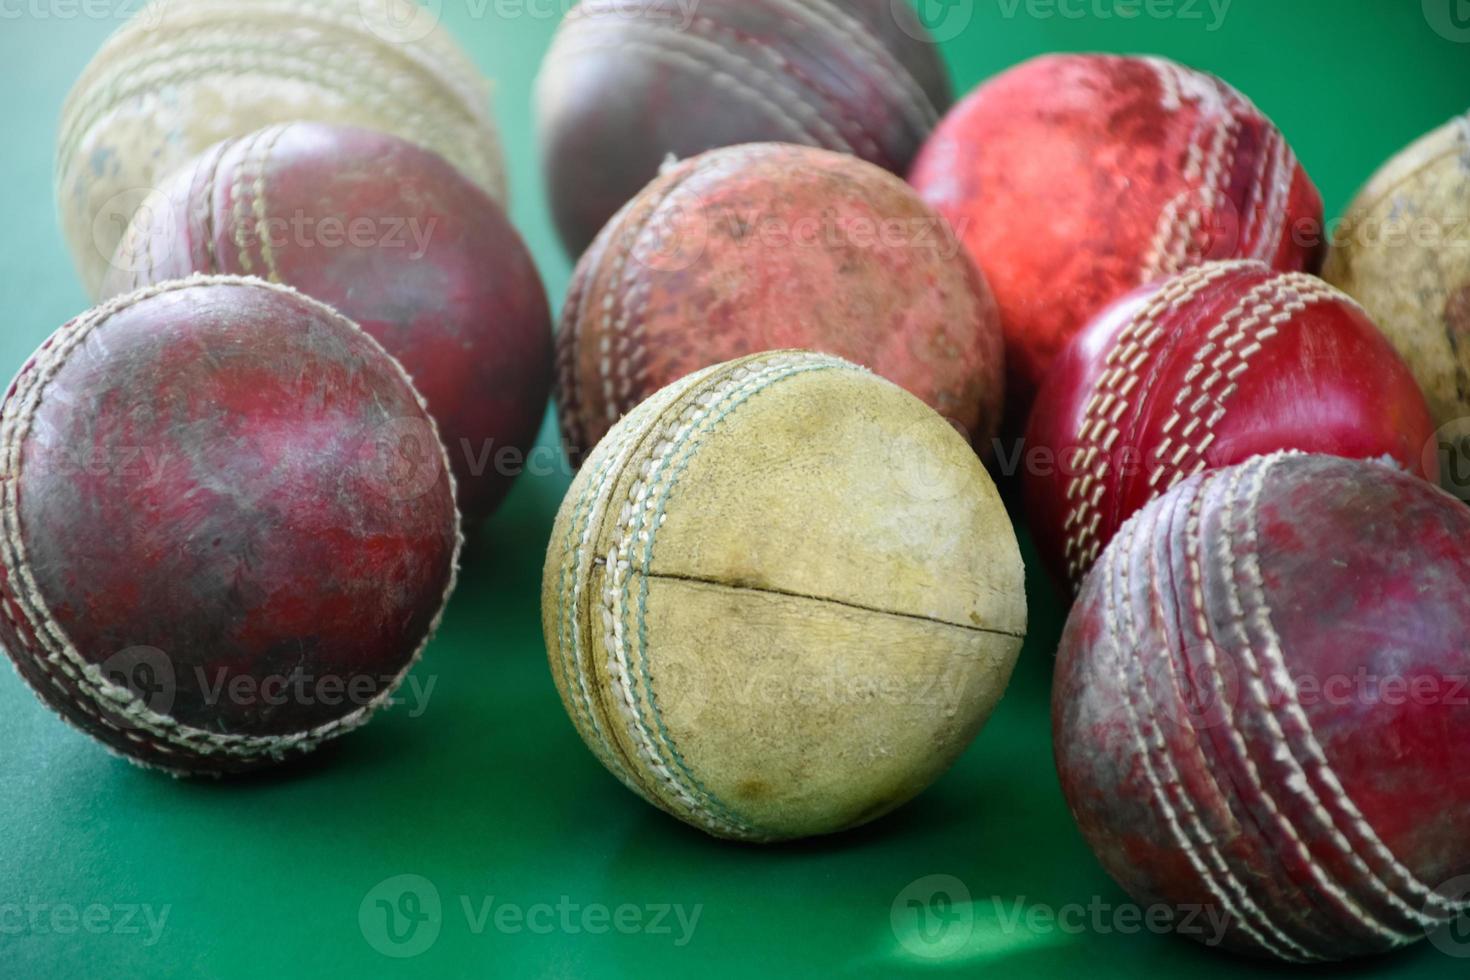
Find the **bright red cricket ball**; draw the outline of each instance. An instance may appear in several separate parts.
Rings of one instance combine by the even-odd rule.
[[[756,144],[712,150],[668,170],[622,210],[583,257],[575,272],[557,338],[557,395],[566,446],[575,458],[590,450],[618,419],[654,392],[696,370],[759,351],[796,348],[834,354],[867,367],[914,393],[986,449],[999,420],[1003,396],[1003,351],[996,307],[987,285],[945,223],[900,178],[851,156],[786,144]]]
[[[778,140],[850,153],[902,175],[952,99],[951,87],[936,47],[908,3],[887,0],[582,0],[566,17],[537,79],[536,105],[542,164],[557,225],[568,251],[578,257],[618,209],[654,178],[669,155],[683,159],[719,147]]]
[[[1028,511],[1040,553],[1058,578],[1078,583],[1119,526],[1145,503],[1198,471],[1241,462],[1254,455],[1289,449],[1360,458],[1386,458],[1414,474],[1435,479],[1436,460],[1424,450],[1433,441],[1434,423],[1413,374],[1364,312],[1345,295],[1306,273],[1278,273],[1255,261],[1212,262],[1135,291],[1100,314],[1057,359],[1040,390],[1021,455]]]
[[[1057,54],[1029,61],[988,81],[951,111],[922,150],[910,176],[923,197],[950,220],[989,280],[1000,304],[1010,370],[1011,413],[1017,425],[1050,363],[1079,329],[1106,304],[1138,286],[1211,259],[1257,258],[1283,270],[1316,270],[1321,252],[1323,202],[1279,130],[1241,94],[1213,76],[1158,58]]]
[[[0,642],[39,697],[67,721],[135,762],[177,773],[234,773],[296,756],[361,724],[391,696],[433,631],[453,583],[460,538],[448,464],[427,411],[401,367],[376,341],[338,313],[287,288],[252,279],[196,277],[157,286],[108,302],[60,328],[27,362],[7,391],[0,421]]]
[[[1372,954],[1422,939],[1463,909],[1470,859],[1470,645],[1470,509],[1429,483],[1384,465],[1323,456],[1279,454],[1193,477],[1144,509],[1125,526],[1086,581],[1061,640],[1053,697],[1054,748],[1062,787],[1078,826],[1105,868],[1141,906],[1173,909],[1181,932],[1241,952],[1309,963]]]
[[[551,376],[551,325],[545,290],[527,248],[493,199],[438,155],[397,137],[364,129],[314,123],[296,123],[269,128],[213,146],[173,177],[133,221],[104,284],[103,297],[194,273],[253,275],[286,284],[334,307],[362,326],[404,364],[438,422],[454,467],[459,503],[469,524],[491,515],[520,471],[545,414]]]

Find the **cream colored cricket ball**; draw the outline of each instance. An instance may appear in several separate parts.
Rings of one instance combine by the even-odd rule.
[[[629,788],[675,816],[720,837],[767,842],[831,832],[866,823],[907,801],[947,770],[980,729],[1006,688],[1026,627],[1023,569],[1015,535],[992,481],[963,437],[912,394],[844,360],[813,353],[777,350],[715,365],[660,390],[614,426],[581,469],[558,514],[544,572],[543,623],[552,672],[568,713],[594,754]]]
[[[1446,426],[1470,416],[1470,117],[1461,117],[1421,138],[1390,160],[1355,198],[1336,233],[1323,277],[1362,304],[1402,355],[1424,391],[1437,425]]]
[[[353,125],[387,132],[438,152],[498,200],[505,200],[504,166],[497,134],[489,110],[489,84],[429,10],[410,0],[154,0],[112,36],[85,69],[66,101],[60,124],[56,166],[58,206],[63,231],[86,288],[95,295],[124,229],[138,208],[167,206],[156,187],[174,170],[212,144],[282,122],[311,121]]]

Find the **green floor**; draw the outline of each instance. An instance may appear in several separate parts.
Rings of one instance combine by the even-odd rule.
[[[1260,969],[1176,938],[1134,934],[1112,914],[1127,901],[1097,867],[1068,817],[1052,770],[1047,704],[1050,666],[1063,612],[1038,575],[1031,585],[1032,632],[1007,701],[957,768],[909,807],[863,831],[812,843],[763,849],[714,842],[643,805],[601,770],[563,715],[545,664],[536,608],[544,542],[567,476],[523,478],[509,504],[469,549],[458,594],[415,679],[432,693],[417,717],[413,698],[303,767],[232,783],[175,782],[119,762],[48,714],[9,670],[0,678],[0,976],[640,976],[659,975],[1019,976],[1083,970],[1094,976],[1227,975]],[[1219,73],[1250,95],[1285,129],[1336,215],[1357,185],[1391,152],[1470,105],[1470,10],[1457,0],[1188,0],[923,0],[950,34],[946,50],[959,90],[1028,55],[1059,49],[1161,53]],[[71,81],[133,0],[0,0],[0,87],[4,137],[0,232],[0,370],[10,373],[42,338],[85,305],[52,216],[51,157],[57,114]],[[534,248],[555,303],[569,278],[540,194],[530,122],[529,85],[565,0],[435,0],[448,24],[497,83],[496,106],[510,156],[515,220]],[[1467,964],[1428,946],[1352,970],[1364,976],[1464,977]],[[931,898],[956,884],[930,875],[957,877],[973,901],[948,906]]]

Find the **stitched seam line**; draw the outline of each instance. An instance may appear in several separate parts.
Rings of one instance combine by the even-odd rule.
[[[1105,367],[1084,410],[1083,422],[1078,432],[1078,449],[1083,452],[1067,485],[1066,498],[1070,506],[1064,526],[1066,537],[1064,553],[1074,582],[1096,558],[1102,547],[1097,533],[1102,519],[1100,504],[1107,488],[1106,480],[1111,467],[1110,453],[1122,434],[1121,421],[1131,405],[1129,401],[1165,332],[1158,321],[1166,313],[1191,301],[1217,279],[1256,264],[1243,260],[1198,266],[1167,282],[1119,333],[1105,360]]]
[[[588,646],[581,627],[581,600],[592,563],[592,547],[608,505],[598,499],[610,473],[615,481],[621,473],[628,457],[647,432],[630,425],[612,434],[600,458],[588,461],[593,467],[569,521],[566,548],[568,559],[563,561],[559,599],[560,642],[565,672],[569,682],[575,681],[574,718],[583,718],[595,754],[626,785],[641,793],[629,768],[620,760],[595,708],[588,678],[590,664],[585,652]],[[673,399],[664,393],[648,406],[651,412]]]
[[[1231,746],[1231,754],[1248,784],[1247,791],[1257,796],[1268,813],[1271,827],[1286,838],[1286,850],[1299,861],[1324,896],[1350,922],[1398,946],[1411,937],[1390,929],[1369,912],[1329,872],[1311,852],[1299,828],[1282,809],[1271,789],[1274,782],[1265,779],[1243,736],[1237,713],[1262,721],[1268,729],[1272,744],[1285,747],[1276,760],[1298,770],[1279,724],[1271,710],[1255,648],[1244,628],[1246,613],[1236,581],[1239,564],[1234,546],[1236,502],[1249,475],[1248,499],[1243,502],[1248,510],[1256,508],[1265,475],[1279,457],[1261,457],[1244,467],[1234,468],[1225,479],[1219,533],[1216,540],[1217,560],[1226,580],[1226,622],[1232,635],[1232,657],[1240,666],[1241,689],[1250,696],[1241,713],[1224,698],[1221,706],[1227,717],[1219,730]],[[1202,563],[1206,548],[1199,536],[1199,526],[1196,520],[1191,554],[1191,581],[1200,623],[1205,624]],[[1205,645],[1205,659],[1214,677],[1222,676],[1213,644]],[[1251,555],[1251,543],[1247,540],[1243,553]]]
[[[1243,652],[1252,674],[1252,694],[1259,692],[1262,716],[1276,742],[1287,747],[1287,755],[1297,775],[1290,786],[1321,808],[1321,817],[1336,834],[1340,829],[1305,780],[1304,766],[1290,750],[1293,746],[1303,752],[1314,776],[1342,817],[1375,859],[1389,868],[1391,873],[1414,897],[1435,904],[1437,896],[1392,855],[1348,795],[1328,761],[1297,696],[1295,683],[1289,674],[1266,594],[1260,559],[1260,502],[1268,475],[1280,462],[1300,454],[1283,453],[1261,458],[1255,465],[1246,508],[1246,526],[1242,560],[1232,563],[1231,588],[1236,588],[1236,575],[1243,575],[1250,605],[1237,598]],[[1423,922],[1439,921],[1407,906],[1357,859],[1356,852],[1349,844],[1347,850],[1362,869],[1370,885],[1413,919]],[[1282,694],[1280,707],[1273,710],[1266,696],[1263,675],[1270,675],[1275,689]],[[1245,623],[1250,623],[1263,641],[1259,663],[1245,632]],[[1295,743],[1286,738],[1284,727],[1289,725],[1297,735]],[[1409,934],[1389,933],[1409,942],[1419,937]],[[1439,904],[1449,916],[1453,907],[1439,899]]]
[[[670,809],[652,787],[644,787],[635,775],[636,759],[626,755],[605,729],[615,723],[610,713],[620,710],[609,704],[609,698],[598,698],[588,676],[595,676],[594,653],[602,649],[586,630],[597,631],[593,619],[605,630],[610,628],[610,616],[599,601],[590,605],[586,618],[582,614],[583,598],[595,564],[603,560],[595,555],[606,515],[614,505],[608,480],[615,484],[625,472],[630,458],[655,427],[664,412],[709,372],[697,372],[654,394],[643,406],[641,414],[600,444],[587,464],[600,474],[584,487],[582,506],[587,507],[583,530],[568,558],[570,576],[561,599],[564,627],[567,633],[576,682],[576,693],[584,716],[591,722],[591,731],[584,731],[584,739],[615,776],[636,793],[663,809]]]
[[[1336,299],[1338,293],[1316,278],[1300,274],[1281,274],[1252,289],[1206,334],[1206,342],[1196,350],[1170,415],[1161,428],[1162,439],[1155,451],[1155,466],[1150,476],[1150,486],[1156,491],[1167,489],[1206,468],[1206,453],[1216,439],[1218,426],[1228,413],[1228,405],[1254,358],[1267,342],[1310,306]],[[1196,392],[1195,382],[1203,374],[1204,378]]]
[[[695,777],[670,738],[653,694],[646,647],[646,579],[642,581],[636,612],[632,607],[628,578],[635,541],[645,540],[645,567],[669,492],[655,498],[658,481],[674,456],[685,450],[685,463],[701,443],[701,439],[754,394],[796,373],[846,364],[835,359],[804,356],[774,357],[755,370],[742,367],[696,398],[679,419],[668,425],[641,466],[639,478],[630,488],[618,529],[624,533],[607,555],[608,583],[604,599],[612,618],[613,629],[604,636],[623,694],[622,704],[631,734],[655,773],[674,794],[678,801],[705,822],[742,836],[763,836],[760,831],[738,816]],[[628,638],[630,616],[638,639],[636,669],[633,649]],[[640,699],[632,680],[635,668],[643,679],[643,695]],[[653,722],[653,729],[644,713],[645,703]]]
[[[818,22],[814,11],[825,11],[827,19],[824,26],[834,28],[839,35],[852,42],[855,50],[866,56],[864,60],[898,87],[904,96],[900,101],[911,125],[918,134],[925,134],[937,124],[940,114],[927,93],[908,69],[883,45],[866,24],[829,0],[772,0],[775,5],[782,7],[795,16]]]
[[[1179,812],[1171,801],[1168,786],[1173,785],[1180,803],[1190,807],[1188,796],[1178,784],[1179,776],[1156,725],[1150,726],[1152,738],[1148,737],[1140,711],[1140,690],[1146,686],[1141,678],[1137,683],[1129,676],[1128,665],[1140,662],[1134,652],[1144,645],[1129,606],[1126,624],[1120,624],[1118,608],[1131,602],[1128,567],[1135,547],[1137,529],[1141,521],[1136,518],[1127,524],[1116,549],[1110,550],[1100,574],[1104,576],[1103,599],[1108,651],[1112,657],[1108,661],[1129,723],[1128,728],[1152,794],[1155,812],[1162,817],[1172,837],[1209,893],[1229,913],[1236,909],[1230,893],[1241,899],[1249,912],[1255,906],[1194,813],[1194,838],[1186,831]],[[1235,913],[1232,917],[1263,948],[1284,959],[1310,958],[1310,952],[1299,948],[1290,953],[1261,934],[1245,917]],[[1171,776],[1161,776],[1159,769],[1171,771]],[[1127,647],[1116,638],[1126,637]]]

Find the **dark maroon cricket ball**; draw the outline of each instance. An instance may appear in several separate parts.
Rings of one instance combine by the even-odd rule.
[[[795,143],[852,154],[901,175],[952,100],[949,81],[935,45],[907,2],[886,0],[630,0],[583,0],[563,21],[537,81],[536,106],[543,167],[556,222],[568,251],[579,256],[611,217],[657,175],[667,157],[685,158],[724,146],[761,142]]]
[[[431,419],[401,366],[372,338],[337,312],[288,288],[251,279],[193,277],[117,298],[65,325],[48,339],[15,377],[0,413],[0,639],[26,682],[63,718],[135,762],[179,773],[235,773],[296,756],[361,724],[388,699],[428,640],[451,590],[460,538],[451,477]]]
[[[1463,910],[1470,856],[1470,565],[1470,509],[1429,483],[1388,465],[1316,455],[1278,454],[1194,476],[1146,506],[1120,530],[1086,580],[1061,641],[1053,699],[1054,744],[1062,787],[1079,827],[1106,869],[1140,905],[1174,910],[1181,932],[1240,952],[1305,963],[1374,954],[1422,939]]]

